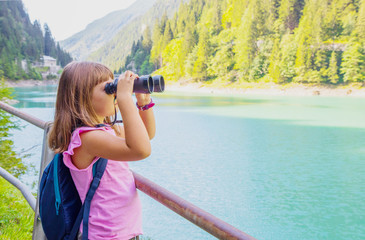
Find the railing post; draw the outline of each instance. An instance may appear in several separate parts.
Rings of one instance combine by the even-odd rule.
[[[33,235],[32,239],[35,240],[45,240],[47,239],[44,233],[41,222],[39,216],[39,200],[38,196],[40,196],[39,190],[39,186],[43,171],[48,164],[53,158],[54,156],[54,152],[48,147],[47,136],[50,128],[52,124],[52,122],[47,122],[44,127],[43,145],[42,148],[42,155],[40,167],[40,172],[39,176],[38,189],[36,207],[34,220],[33,231]]]

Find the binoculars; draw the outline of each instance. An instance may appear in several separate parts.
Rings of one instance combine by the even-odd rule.
[[[144,75],[139,77],[134,80],[133,91],[135,93],[149,93],[149,94],[153,92],[163,92],[165,87],[164,79],[163,76],[159,75],[153,76],[153,77],[149,75]],[[112,94],[116,93],[117,89],[118,79],[117,77],[113,82],[105,84],[105,89],[104,89],[107,94]]]

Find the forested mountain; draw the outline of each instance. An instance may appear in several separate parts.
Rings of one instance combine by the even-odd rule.
[[[365,84],[365,0],[220,0],[195,0],[181,5],[173,18],[163,18],[152,28],[152,32],[134,43],[133,48],[122,70],[134,68],[145,73],[146,68],[158,69],[158,73],[162,74],[169,80],[188,79],[201,81],[242,82],[255,82],[259,81],[281,83],[297,82],[302,83],[322,83],[335,84],[345,82],[360,82]],[[149,57],[141,60],[141,55]]]
[[[22,1],[0,1],[0,78],[5,77],[12,80],[33,78],[34,79],[41,79],[41,75],[32,67],[32,63],[39,61],[43,55],[47,55],[56,58],[59,65],[63,66],[72,60],[71,56],[56,44],[49,28],[45,23],[43,34],[40,24],[36,21],[32,24],[27,13],[25,12]],[[22,66],[22,61],[26,63],[26,67]]]
[[[124,26],[120,30],[109,42],[95,52],[91,54],[88,60],[96,61],[101,62],[112,68],[114,70],[118,70],[123,64],[124,66],[126,56],[130,53],[133,43],[139,39],[146,28],[152,28],[153,24],[164,16],[172,17],[177,10],[181,2],[185,2],[188,0],[157,0],[155,4],[144,14],[136,18],[128,24]],[[144,1],[141,3],[145,4]]]
[[[71,53],[74,58],[78,60],[85,60],[89,54],[95,51],[101,47],[109,41],[120,31],[122,27],[134,20],[135,21],[146,13],[152,6],[157,0],[138,0],[128,8],[112,12],[104,17],[97,20],[91,23],[82,31],[70,37],[65,40],[60,42],[61,46]]]

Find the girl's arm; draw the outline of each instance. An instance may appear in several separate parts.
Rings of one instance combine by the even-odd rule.
[[[120,75],[117,92],[117,103],[122,116],[125,138],[112,135],[104,131],[92,131],[84,133],[81,136],[82,145],[76,149],[74,157],[77,159],[77,164],[74,164],[79,168],[84,168],[88,166],[94,158],[96,156],[114,160],[125,161],[134,161],[143,159],[149,156],[151,152],[151,147],[149,135],[132,98],[132,93],[134,80],[137,75],[127,70],[126,74]]]
[[[153,107],[149,109],[144,111],[139,110],[139,114],[145,126],[148,133],[150,139],[154,139],[153,138],[155,135],[156,128],[155,125],[155,119],[153,111]],[[137,103],[138,106],[144,106],[150,103],[151,101],[151,99],[150,94],[140,94],[136,93]]]

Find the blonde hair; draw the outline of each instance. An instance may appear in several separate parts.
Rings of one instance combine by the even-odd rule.
[[[91,104],[93,88],[100,83],[114,78],[114,76],[110,69],[101,64],[92,62],[70,62],[64,69],[60,78],[57,93],[54,121],[53,125],[49,133],[48,139],[49,147],[56,152],[62,152],[67,150],[71,137],[72,133],[77,127],[86,126],[94,126],[98,124],[97,116]],[[107,116],[104,121],[106,123],[111,123],[111,119]],[[117,131],[117,128],[112,127]]]

